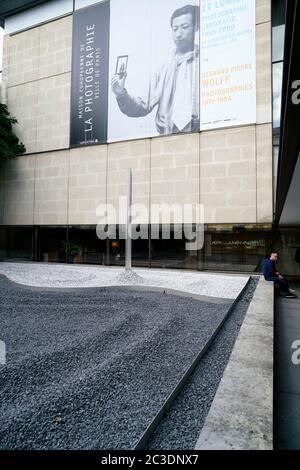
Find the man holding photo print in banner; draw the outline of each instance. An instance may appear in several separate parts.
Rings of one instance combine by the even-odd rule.
[[[199,130],[199,48],[195,41],[195,36],[199,28],[199,6],[193,5],[186,5],[175,10],[170,19],[171,34],[175,45],[174,56],[160,68],[150,81],[148,90],[145,90],[145,98],[134,95],[134,91],[127,91],[126,86],[128,56],[119,57],[117,61],[116,72],[111,81],[111,86],[121,112],[127,116],[136,118],[148,115],[157,106],[155,122],[158,134],[169,134],[181,132],[191,132]]]

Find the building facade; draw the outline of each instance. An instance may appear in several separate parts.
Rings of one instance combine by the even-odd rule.
[[[6,164],[0,172],[0,238],[2,258],[28,258],[39,261],[59,261],[116,264],[124,263],[124,241],[117,238],[103,242],[96,237],[97,207],[101,204],[111,204],[117,208],[120,196],[127,195],[128,169],[133,171],[133,203],[142,204],[149,208],[149,218],[138,223],[156,225],[161,223],[152,217],[150,209],[153,204],[203,205],[205,213],[205,242],[202,250],[187,253],[184,240],[136,240],[133,244],[133,265],[198,269],[216,269],[252,272],[260,269],[261,260],[275,243],[272,229],[274,218],[274,163],[272,75],[272,0],[256,0],[256,42],[256,123],[171,135],[163,135],[90,145],[70,147],[70,122],[72,67],[72,54],[73,16],[81,7],[97,2],[57,2],[53,0],[6,17],[3,55],[2,98],[7,103],[10,113],[19,120],[14,130],[26,147],[26,154]],[[196,223],[192,215],[188,223]],[[185,220],[176,220],[181,225]]]

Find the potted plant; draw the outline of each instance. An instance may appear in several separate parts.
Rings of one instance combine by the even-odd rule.
[[[68,245],[65,240],[61,240],[63,241],[61,243],[64,254],[66,254],[67,262],[70,263],[74,263],[75,258],[78,256],[82,256],[82,254],[83,248],[79,245],[76,244],[71,241],[68,242]]]

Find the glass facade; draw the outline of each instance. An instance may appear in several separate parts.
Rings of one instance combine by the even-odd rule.
[[[273,186],[273,196],[274,208],[275,204],[277,185],[277,176],[279,152],[280,132],[281,109],[282,99],[283,62],[284,54],[285,26],[285,20],[286,0],[272,0],[272,70],[273,92],[273,173],[274,177]]]
[[[281,61],[279,62],[273,63],[272,69],[273,79],[273,128],[277,130],[280,126],[281,106],[282,89],[283,67],[283,62]]]
[[[194,269],[198,269],[198,256],[197,252],[186,250],[186,243],[189,241],[185,239],[184,232],[184,227],[180,225],[176,227],[172,226],[170,232],[170,239],[164,239],[163,234],[164,230],[163,226],[155,227],[160,238],[151,240],[151,267],[163,268]],[[180,234],[182,234],[182,238],[179,239]]]
[[[33,255],[33,227],[11,227],[0,227],[0,259],[31,260]]]
[[[273,244],[273,240],[271,227],[267,225],[259,230],[257,226],[250,227],[242,226],[220,226],[212,227],[208,226],[205,232],[205,241],[202,260],[200,262],[200,269],[216,271],[259,272],[263,261],[267,254],[272,248]]]
[[[68,228],[68,262],[91,264],[105,264],[106,246],[106,241],[101,240],[97,237],[95,227],[91,226],[73,226]]]
[[[67,240],[67,228],[62,226],[57,227],[40,227],[35,235],[35,244],[37,245],[36,250],[35,256],[37,261],[54,262],[66,262],[67,260],[65,248]]]
[[[279,257],[278,268],[280,272],[289,277],[289,279],[293,278],[297,279],[300,275],[300,264],[299,260],[300,252],[300,228],[281,228],[276,231],[274,235],[275,241],[275,248],[279,253]]]
[[[132,240],[132,267],[142,267],[180,269],[238,272],[260,272],[262,261],[268,252],[273,249],[275,243],[270,225],[256,226],[206,225],[205,231],[204,249],[192,251],[186,249],[187,239],[176,239],[176,232],[172,226],[170,239],[162,239],[163,226],[156,227],[159,238],[144,240]],[[51,226],[47,227],[8,227],[0,229],[0,259],[25,259],[43,262],[70,263],[115,266],[125,266],[125,240],[120,238],[120,229],[117,230],[116,239],[100,240],[97,236],[95,226]]]
[[[0,81],[1,83],[2,75],[2,67],[3,51],[3,40],[4,32],[3,27],[2,29],[0,25]]]
[[[281,104],[282,80],[283,66],[284,48],[285,26],[285,10],[286,0],[273,0],[272,5],[272,57],[273,89],[273,128],[277,130],[280,126]]]

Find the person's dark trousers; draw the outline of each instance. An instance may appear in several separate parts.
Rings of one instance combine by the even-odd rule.
[[[289,287],[288,283],[286,279],[275,279],[274,282],[276,288],[277,286],[277,288],[280,293],[287,294],[289,291]]]

